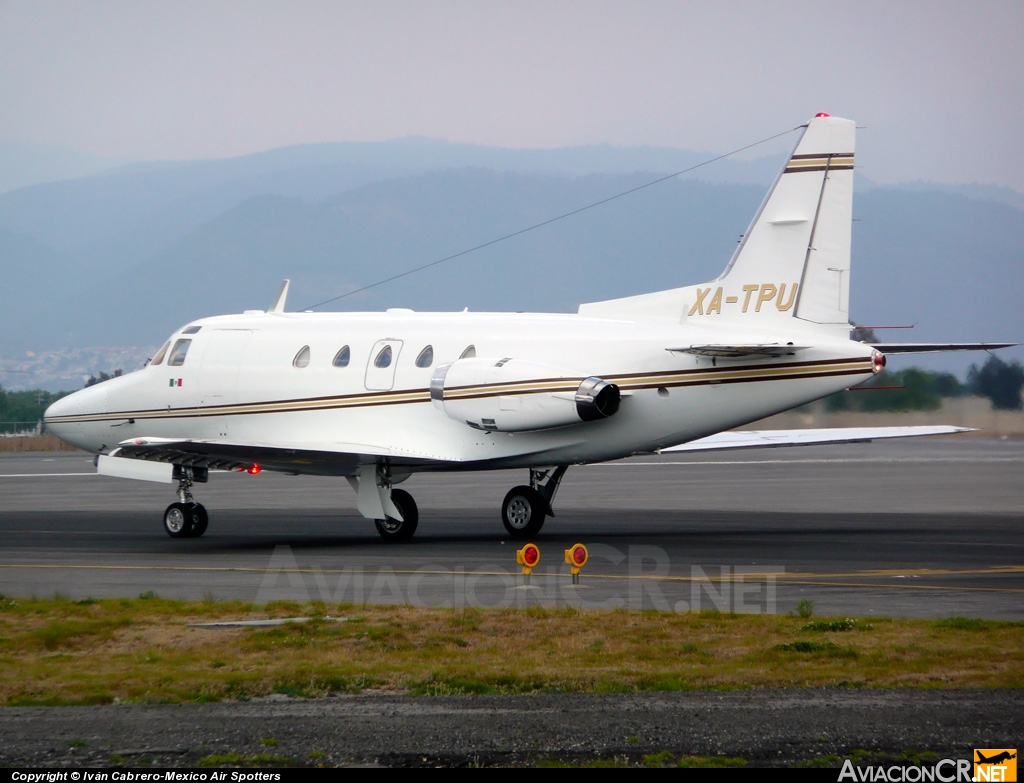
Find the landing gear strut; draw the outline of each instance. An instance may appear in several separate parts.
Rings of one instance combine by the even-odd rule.
[[[194,480],[193,470],[188,467],[182,466],[176,469],[179,480],[177,492],[179,501],[168,506],[164,514],[164,529],[171,538],[199,538],[205,533],[208,526],[208,515],[204,506],[194,501],[191,491]]]
[[[517,486],[510,490],[505,497],[502,507],[502,521],[507,532],[513,539],[525,539],[535,535],[541,530],[547,515],[554,516],[552,504],[561,480],[569,466],[558,466],[552,468],[530,469],[530,486]]]

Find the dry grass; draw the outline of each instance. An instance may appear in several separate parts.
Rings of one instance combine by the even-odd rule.
[[[803,618],[766,615],[693,614],[681,615],[623,611],[530,610],[459,610],[410,607],[334,607],[275,604],[253,613],[247,604],[162,601],[158,599],[73,602],[67,600],[15,601],[0,598],[0,704],[83,704],[115,701],[207,701],[278,693],[311,697],[376,687],[414,694],[505,693],[544,691],[607,692],[717,688],[834,686],[903,687],[1024,687],[1024,624],[955,619],[941,622],[872,620],[845,631],[817,630]],[[188,623],[228,619],[309,615],[322,618],[324,614],[349,617],[348,622],[315,621],[260,629],[197,629]]]

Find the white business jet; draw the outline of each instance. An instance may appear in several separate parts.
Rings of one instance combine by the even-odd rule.
[[[899,344],[876,346],[852,341],[848,312],[855,123],[821,114],[810,121],[723,274],[711,283],[580,305],[577,314],[419,313],[404,309],[375,313],[286,313],[287,280],[269,310],[200,319],[176,331],[145,369],[86,388],[53,404],[45,414],[46,428],[69,443],[97,454],[97,470],[104,475],[177,483],[178,500],[164,511],[164,528],[172,537],[199,537],[207,529],[208,513],[191,496],[194,483],[207,482],[209,470],[258,470],[345,477],[355,490],[358,509],[387,541],[408,540],[416,529],[419,513],[411,495],[394,486],[417,471],[529,469],[529,483],[510,489],[501,508],[508,534],[521,539],[536,534],[552,511],[554,496],[568,466],[665,451],[826,443],[957,431],[952,427],[912,427],[729,433],[733,428],[867,381],[886,365],[883,352],[999,347],[1003,344]]]

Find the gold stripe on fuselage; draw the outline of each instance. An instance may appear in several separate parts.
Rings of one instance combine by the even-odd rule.
[[[121,421],[129,418],[151,420],[297,412],[431,402],[428,388],[385,392],[374,392],[338,396],[246,403],[217,406],[125,411],[97,414],[78,414],[51,418],[47,421],[52,424]],[[741,383],[864,374],[871,373],[873,368],[869,357],[811,362],[798,362],[766,367],[712,368],[609,376],[604,379],[626,391],[662,387],[671,388],[728,383]],[[539,393],[574,392],[583,378],[535,379],[517,383],[483,384],[445,390],[445,399],[466,399]]]

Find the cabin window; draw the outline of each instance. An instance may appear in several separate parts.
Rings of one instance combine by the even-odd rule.
[[[432,345],[428,345],[422,349],[422,350],[416,359],[415,364],[417,367],[424,368],[430,367],[433,362],[433,350]]]
[[[304,368],[308,366],[310,361],[310,347],[307,345],[300,349],[293,360],[293,366],[297,368]]]
[[[190,339],[178,339],[175,343],[167,363],[170,366],[181,366],[183,365],[192,340]]]
[[[461,359],[474,358],[476,357],[476,350],[475,345],[469,345],[462,353],[459,358]]]
[[[153,366],[161,364],[170,345],[170,341],[167,341],[161,348],[158,352],[155,357],[151,362],[151,366]]]
[[[332,363],[334,367],[342,368],[348,366],[350,359],[350,347],[347,344],[338,351],[333,360]]]
[[[379,352],[374,360],[374,366],[378,368],[385,368],[389,367],[392,361],[392,349],[390,345],[385,345],[380,352]]]
[[[193,325],[195,326],[190,326],[182,330],[182,334],[192,335],[198,333],[202,327],[198,325]]]

